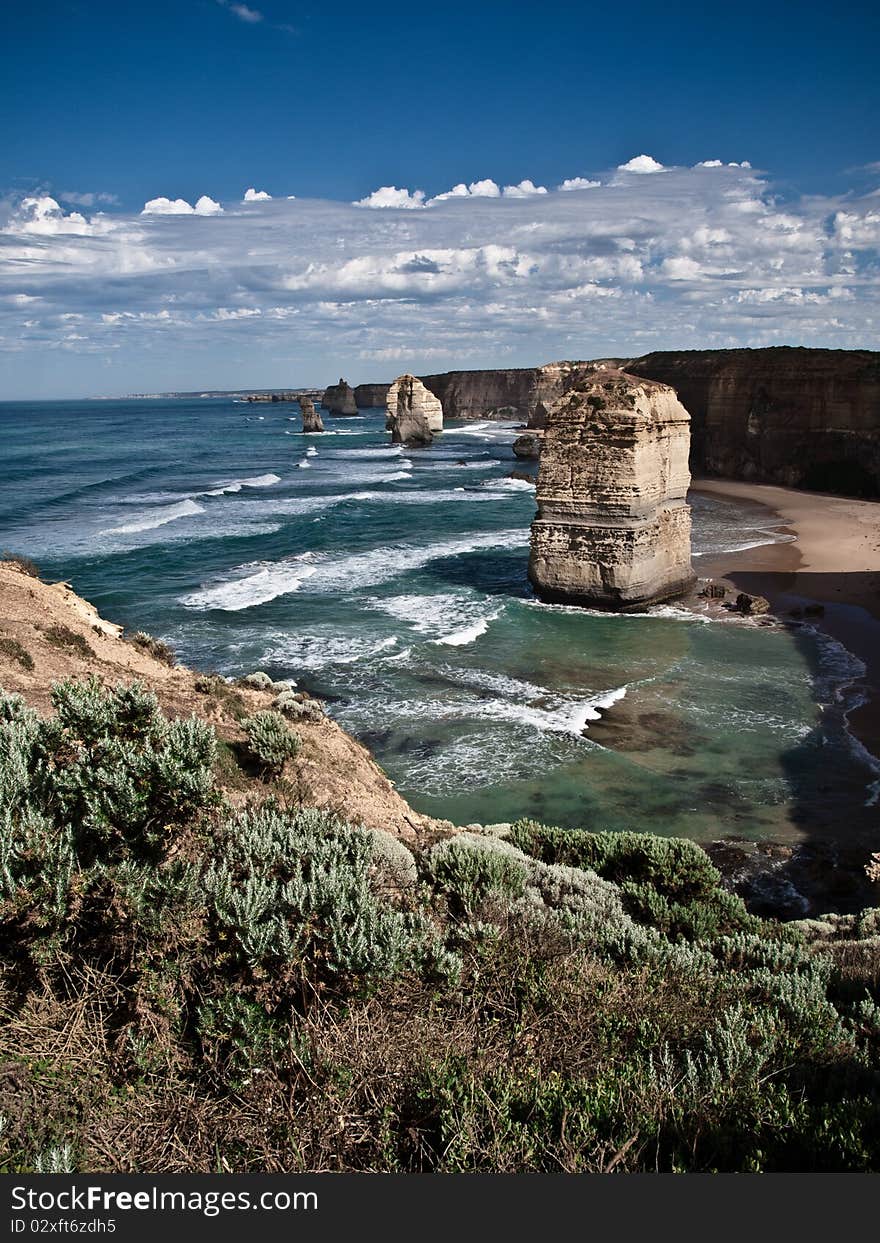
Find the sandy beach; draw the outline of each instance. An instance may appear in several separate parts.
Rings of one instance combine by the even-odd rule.
[[[769,509],[768,524],[795,539],[718,556],[695,558],[695,567],[701,578],[727,579],[742,591],[767,597],[776,615],[784,618],[812,603],[823,605],[824,613],[810,619],[864,661],[866,702],[849,713],[850,730],[873,755],[880,755],[880,503],[798,491],[774,486],[707,479],[694,479],[692,489],[707,495],[760,503]]]

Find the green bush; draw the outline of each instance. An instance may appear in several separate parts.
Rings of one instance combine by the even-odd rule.
[[[433,885],[448,897],[456,913],[462,917],[471,917],[490,895],[509,900],[521,897],[524,893],[528,876],[522,863],[497,849],[492,849],[492,839],[487,839],[485,844],[453,838],[434,847],[428,856],[427,873]]]
[[[266,807],[241,813],[218,828],[213,861],[204,878],[215,920],[237,961],[262,976],[294,968],[307,983],[319,987],[343,981],[354,984],[391,975],[410,967],[444,964],[443,951],[423,917],[399,911],[376,898],[372,885],[373,838],[368,831],[348,826],[336,818],[311,810],[288,814]]]
[[[296,756],[300,748],[300,740],[297,734],[291,730],[280,713],[270,710],[257,713],[241,722],[247,738],[249,747],[266,772],[274,776],[280,775],[287,760]]]

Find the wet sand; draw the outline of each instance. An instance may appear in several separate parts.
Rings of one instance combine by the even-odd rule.
[[[798,491],[774,486],[695,478],[692,490],[720,498],[749,500],[766,506],[772,515],[768,524],[795,539],[727,554],[694,558],[695,568],[701,578],[728,579],[738,590],[767,597],[775,614],[783,618],[812,604],[823,605],[823,615],[808,618],[862,660],[866,667],[864,690],[867,702],[848,713],[849,730],[874,756],[880,756],[880,503]]]

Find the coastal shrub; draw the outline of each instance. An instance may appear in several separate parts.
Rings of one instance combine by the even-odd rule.
[[[491,895],[507,900],[523,897],[528,877],[526,868],[517,858],[512,858],[502,850],[495,849],[495,839],[486,839],[486,843],[454,838],[436,845],[429,853],[427,861],[427,874],[433,886],[446,895],[456,916],[470,918]]]
[[[212,771],[217,749],[212,729],[194,718],[169,721],[160,712],[156,698],[136,683],[107,690],[94,678],[57,684],[51,693],[56,716],[42,720],[11,696],[0,700],[0,784],[5,808],[16,821],[26,813],[44,816],[60,831],[71,828],[77,857],[84,863],[129,852],[135,857],[154,861],[170,833],[215,803]]]
[[[648,883],[668,898],[680,901],[710,896],[720,885],[721,876],[704,851],[692,841],[631,832],[611,833],[592,833],[582,830],[562,830],[523,820],[512,826],[510,840],[523,851],[547,862],[590,869],[613,881],[625,880]]]
[[[172,667],[176,664],[176,658],[172,648],[163,641],[143,631],[139,631],[132,634],[129,639],[131,643],[145,651],[160,662]]]
[[[279,776],[286,761],[296,756],[300,747],[300,740],[297,734],[291,730],[282,716],[277,712],[269,710],[257,713],[242,722],[242,727],[247,737],[249,748],[268,774]]]
[[[32,672],[35,666],[33,658],[26,648],[14,637],[2,635],[0,639],[0,655],[5,656],[19,664],[27,672]]]
[[[418,913],[400,912],[377,898],[370,880],[374,845],[370,833],[310,809],[288,814],[266,807],[235,816],[217,831],[215,858],[204,878],[216,923],[239,962],[260,975],[293,969],[302,981],[316,988],[345,980],[350,985],[388,976],[405,969],[446,963],[442,947],[429,925]]]
[[[581,830],[561,830],[522,820],[513,826],[509,840],[525,852],[545,862],[590,870],[619,885],[627,911],[640,922],[654,927],[673,940],[696,940],[759,928],[762,922],[749,914],[741,898],[723,889],[720,874],[697,843],[647,834],[628,833],[591,833]]]
[[[234,812],[215,794],[214,733],[196,722],[168,721],[142,686],[105,688],[93,679],[56,686],[52,718],[38,717],[19,696],[0,694],[0,1114],[0,1171],[67,1167],[182,1171],[241,1170],[397,1170],[451,1172],[880,1170],[880,982],[864,961],[879,933],[877,912],[828,917],[786,929],[764,920],[732,928],[738,909],[691,850],[652,846],[640,835],[574,835],[520,824],[512,839],[473,830],[410,849],[392,836],[309,808],[284,809],[270,801]]]
[[[83,635],[62,624],[54,624],[46,629],[45,638],[52,646],[75,653],[80,656],[88,659],[94,656],[94,652],[90,645]]]

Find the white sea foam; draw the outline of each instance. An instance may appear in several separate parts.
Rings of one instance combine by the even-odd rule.
[[[265,637],[265,648],[261,658],[264,663],[288,665],[293,669],[305,669],[316,671],[335,666],[348,666],[376,657],[396,647],[398,641],[395,635],[376,642],[374,638],[318,629],[305,634],[290,634],[283,632],[274,632]]]
[[[220,485],[213,489],[196,493],[195,496],[220,496],[226,494],[232,494],[240,492],[244,488],[265,488],[281,482],[281,477],[274,473],[268,473],[261,475],[228,482],[230,483]]]
[[[482,618],[471,625],[439,638],[434,642],[442,645],[455,646],[465,646],[470,644],[487,632],[491,618]]]
[[[485,633],[490,623],[498,618],[503,610],[495,602],[462,593],[440,593],[428,595],[409,595],[385,598],[373,598],[367,602],[370,608],[384,612],[410,626],[418,633],[428,635],[437,644],[457,647],[468,645]]]
[[[314,446],[310,446],[306,451],[306,456],[317,456],[318,450]]]
[[[315,567],[306,563],[305,556],[278,563],[254,563],[240,568],[245,572],[239,577],[224,581],[184,597],[182,601],[186,606],[206,610],[240,611],[253,607],[299,590],[303,582],[315,573]]]
[[[389,545],[352,555],[319,557],[310,552],[276,563],[252,563],[238,567],[231,577],[187,595],[181,601],[189,607],[200,609],[218,608],[234,611],[251,607],[300,589],[307,578],[310,591],[324,593],[353,590],[387,581],[439,559],[485,549],[528,545],[528,530],[508,530],[414,545]]]
[[[486,480],[481,486],[487,488],[492,488],[509,491],[527,491],[531,492],[535,487],[535,481],[509,477],[502,479],[498,479]]]
[[[204,507],[193,500],[189,499],[177,503],[146,512],[134,521],[102,531],[101,534],[134,534],[151,530],[180,519],[197,515],[204,512]]]

